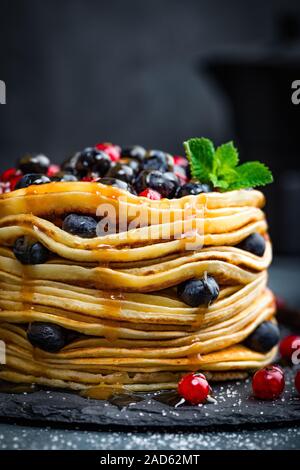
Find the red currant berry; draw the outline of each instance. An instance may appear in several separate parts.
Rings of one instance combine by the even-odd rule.
[[[300,394],[300,370],[298,370],[295,377],[295,386],[299,394]]]
[[[50,165],[47,172],[47,176],[51,178],[52,177],[56,175],[56,174],[60,172],[60,166],[55,164],[51,164],[53,165]]]
[[[282,339],[279,346],[279,350],[282,357],[283,358],[289,361],[292,361],[292,357],[294,352],[298,350],[300,350],[300,336],[294,335],[290,335]]]
[[[190,373],[184,376],[183,376],[178,385],[178,394],[184,398],[188,402],[195,405],[200,404],[205,402],[207,398],[211,391],[211,388],[204,374],[198,373]]]
[[[19,170],[15,168],[11,168],[3,172],[0,178],[1,181],[4,182],[9,182],[14,178],[17,176],[22,176],[22,172]]]
[[[19,182],[22,177],[22,173],[21,175],[17,175],[11,179],[9,184],[10,186],[10,191],[14,191],[15,189],[16,184]]]
[[[98,150],[104,151],[108,156],[109,154],[110,160],[114,162],[119,160],[121,156],[121,148],[118,146],[111,143],[99,143],[95,145],[95,148]]]
[[[161,194],[156,191],[150,188],[148,188],[143,191],[139,193],[139,196],[148,198],[152,200],[160,200],[161,198]]]
[[[85,176],[81,178],[81,181],[87,182],[91,182],[96,181],[94,180],[96,179],[91,176]]]
[[[272,400],[278,398],[282,393],[285,387],[285,383],[284,374],[282,370],[279,366],[271,366],[258,370],[254,375],[252,379],[252,387],[254,396],[259,399],[266,400]]]
[[[173,156],[174,161],[174,165],[178,165],[180,166],[187,167],[188,165],[188,160],[185,158],[181,156],[177,155]]]

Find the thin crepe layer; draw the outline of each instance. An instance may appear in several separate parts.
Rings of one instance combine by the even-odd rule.
[[[135,208],[139,206],[147,206],[149,214],[165,213],[174,214],[181,211],[190,204],[211,209],[242,207],[263,207],[265,202],[263,194],[255,190],[241,190],[224,193],[213,192],[209,193],[203,193],[197,196],[186,196],[179,199],[156,201],[132,195],[126,191],[98,183],[78,182],[57,182],[48,184],[33,186],[4,194],[0,196],[0,218],[8,216],[23,214],[32,214],[47,219],[55,215],[61,215],[67,212],[96,214],[97,210],[101,204],[111,203],[116,209],[117,213],[120,207],[120,201],[125,202],[121,207],[122,212],[126,206]]]
[[[261,258],[234,247],[225,247],[204,249],[198,252],[189,251],[176,258],[165,261],[161,257],[161,262],[143,267],[123,269],[100,265],[95,267],[72,263],[63,264],[53,261],[42,265],[26,266],[22,265],[15,259],[9,249],[0,251],[0,271],[25,279],[57,281],[75,285],[100,289],[140,292],[151,292],[156,291],[174,286],[188,279],[196,277],[201,277],[206,273],[212,275],[222,284],[247,284],[255,280],[261,271],[265,270],[271,262],[271,244],[267,241],[265,255]]]
[[[4,328],[10,337],[7,353],[7,365],[4,369],[0,369],[0,378],[14,382],[22,381],[55,387],[63,387],[80,390],[87,390],[91,387],[98,389],[110,387],[149,391],[164,388],[175,388],[179,379],[186,370],[201,370],[216,373],[215,376],[226,378],[224,372],[228,372],[228,377],[234,377],[237,371],[252,369],[265,365],[276,355],[276,347],[267,354],[256,353],[241,345],[233,346],[220,351],[202,355],[195,358],[184,358],[179,361],[157,366],[151,363],[151,367],[144,363],[144,359],[140,359],[139,364],[132,364],[128,367],[124,366],[124,362],[108,367],[105,361],[85,365],[77,364],[71,361],[63,362],[54,353],[55,358],[53,363],[44,357],[40,357],[40,352],[33,348],[27,340],[23,329],[18,326]]]

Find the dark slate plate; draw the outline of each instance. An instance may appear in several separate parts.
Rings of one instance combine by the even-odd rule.
[[[77,394],[63,391],[41,390],[30,393],[0,393],[0,420],[7,420],[15,422],[41,423],[49,425],[62,425],[72,427],[80,425],[81,428],[113,429],[122,430],[146,429],[155,428],[172,430],[183,429],[191,430],[216,427],[251,426],[261,426],[300,423],[300,397],[295,390],[294,383],[295,368],[285,367],[286,384],[285,391],[281,398],[275,401],[261,401],[254,399],[251,395],[251,379],[243,381],[226,382],[212,385],[217,403],[210,403],[200,406],[184,406],[177,408],[168,405],[157,400],[159,394],[134,394],[139,399],[134,403],[122,406],[113,399],[111,401],[88,399],[81,397]],[[282,336],[291,333],[289,328],[281,326]]]
[[[40,391],[24,394],[16,394],[0,393],[0,419],[9,419],[14,421],[27,420],[31,422],[74,425],[82,425],[79,427],[97,426],[97,428],[122,428],[133,429],[150,428],[183,429],[251,425],[264,425],[300,422],[300,398],[296,393],[293,384],[293,377],[294,373],[289,367],[286,371],[286,389],[284,395],[274,402],[258,401],[251,397],[251,381],[215,384],[213,388],[217,404],[209,403],[200,407],[194,406],[184,406],[176,408],[157,401],[152,394],[146,395],[137,395],[143,399],[136,403],[122,407],[107,401],[86,399],[72,393],[53,391]]]

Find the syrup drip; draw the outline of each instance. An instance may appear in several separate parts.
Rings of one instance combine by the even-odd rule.
[[[139,402],[144,400],[144,398],[136,395],[126,394],[118,394],[120,395],[115,395],[108,399],[109,402],[113,405],[117,406],[120,410],[124,408],[135,404]]]
[[[22,282],[20,291],[22,306],[22,310],[25,311],[29,311],[34,309],[33,305],[32,304],[34,294],[34,290],[33,287],[28,284],[30,280],[26,266],[22,265]]]
[[[172,391],[162,392],[158,394],[153,397],[155,400],[172,407],[176,408],[181,407],[186,404],[186,400],[178,395],[177,391],[173,390]]]

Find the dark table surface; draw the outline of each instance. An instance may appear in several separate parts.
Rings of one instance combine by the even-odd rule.
[[[103,432],[74,429],[55,428],[35,426],[22,426],[14,424],[0,423],[0,450],[7,449],[42,449],[46,450],[55,449],[131,450],[137,449],[146,450],[179,450],[234,449],[300,449],[300,426],[284,426],[268,428],[255,428],[218,431],[184,432]],[[277,294],[285,298],[290,305],[300,307],[300,259],[277,257],[270,270],[270,285]]]

